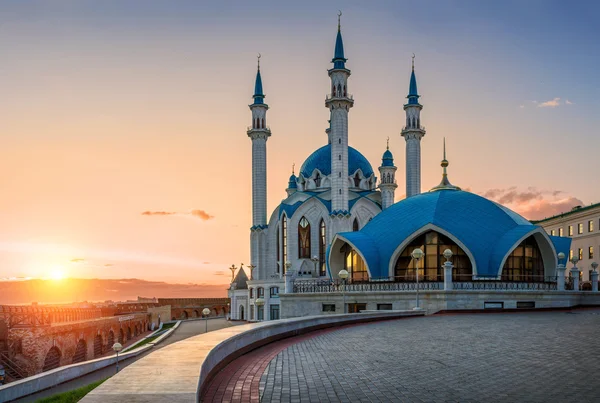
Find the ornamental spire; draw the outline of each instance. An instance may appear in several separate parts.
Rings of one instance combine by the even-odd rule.
[[[265,96],[263,93],[262,82],[260,71],[260,62],[261,54],[259,53],[257,57],[257,73],[255,83],[255,88],[253,97],[254,99],[254,104],[264,104],[263,100]]]
[[[409,87],[409,93],[407,97],[408,99],[408,104],[412,104],[417,105],[419,104],[418,99],[420,97],[418,94],[416,78],[414,70],[414,63],[415,55],[413,52],[412,59],[412,68]]]
[[[453,185],[450,183],[447,177],[447,168],[449,164],[446,158],[446,153],[445,138],[444,136],[443,145],[443,159],[441,162],[441,166],[443,169],[443,174],[441,183],[437,186],[431,189],[430,191],[449,190],[461,190],[461,188]]]
[[[331,62],[334,63],[334,69],[345,69],[345,63],[347,59],[344,57],[344,53],[343,42],[341,34],[341,17],[342,13],[339,10],[338,19],[338,29],[336,39],[335,49],[334,53],[334,57]]]

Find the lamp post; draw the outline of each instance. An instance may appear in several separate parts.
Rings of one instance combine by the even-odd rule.
[[[265,301],[263,298],[258,298],[257,300],[256,298],[255,304],[257,307],[257,319],[258,321],[262,321],[264,317],[264,311],[262,311],[262,315],[259,315],[259,314],[263,308]]]
[[[349,272],[344,269],[343,269],[339,271],[338,275],[343,282],[342,295],[343,293],[343,308],[344,314],[347,313],[346,305],[345,292],[345,288],[346,280],[349,276]]]
[[[202,312],[202,313],[205,318],[205,333],[209,332],[208,331],[208,316],[209,316],[211,311],[210,310],[209,308],[204,308]]]
[[[557,256],[558,260],[558,263],[556,271],[557,291],[564,291],[565,289],[565,265],[563,262],[565,258],[565,254],[563,252],[559,252]]]
[[[314,273],[313,277],[317,275],[317,264],[319,261],[319,259],[316,255],[312,257],[311,260],[313,262],[314,266]]]
[[[580,270],[576,266],[579,261],[579,257],[574,255],[571,259],[571,263],[573,264],[571,271],[573,283],[573,291],[579,291],[580,274]]]
[[[443,255],[446,260],[444,264],[444,290],[453,290],[453,266],[451,260],[453,254],[450,249],[444,249]]]
[[[422,250],[419,248],[417,248],[413,250],[411,254],[412,258],[416,260],[416,306],[413,310],[420,310],[419,303],[419,262],[421,258],[422,258],[424,254]]]
[[[123,348],[122,344],[118,342],[113,344],[112,348],[116,353],[116,373],[120,372],[119,371],[119,353]]]

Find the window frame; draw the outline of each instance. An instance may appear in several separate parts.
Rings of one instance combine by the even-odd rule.
[[[576,233],[580,234],[583,234],[583,223],[578,223],[578,232]]]
[[[336,306],[335,304],[327,303],[322,303],[322,312],[331,312],[335,313],[336,311]],[[333,307],[333,310],[331,310],[331,307]],[[326,308],[327,306],[327,310]]]
[[[298,223],[298,259],[311,259],[311,225],[308,219],[303,215]]]
[[[273,286],[269,288],[270,299],[271,298],[278,298],[279,296],[279,287],[277,286]]]

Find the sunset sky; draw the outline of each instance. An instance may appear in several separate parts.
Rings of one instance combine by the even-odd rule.
[[[181,283],[228,283],[230,264],[249,263],[249,228],[251,224],[251,143],[247,135],[258,51],[272,135],[268,142],[268,215],[284,197],[292,162],[299,166],[313,150],[325,144],[328,113],[323,101],[329,88],[328,70],[333,53],[338,9],[342,8],[342,31],[355,107],[350,111],[349,141],[378,168],[388,135],[399,173],[398,202],[404,194],[404,141],[401,136],[412,52],[416,54],[416,72],[427,133],[422,142],[422,191],[439,183],[442,138],[446,136],[451,183],[506,204],[530,219],[552,215],[578,205],[599,202],[600,98],[599,3],[588,1],[266,1],[24,1],[0,3],[0,278],[27,277],[132,278]]]

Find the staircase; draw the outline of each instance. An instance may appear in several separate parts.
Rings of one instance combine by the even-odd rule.
[[[0,351],[0,362],[4,367],[8,382],[9,378],[12,381],[18,380],[27,377],[27,371],[21,367],[12,360],[9,357],[6,353]]]

